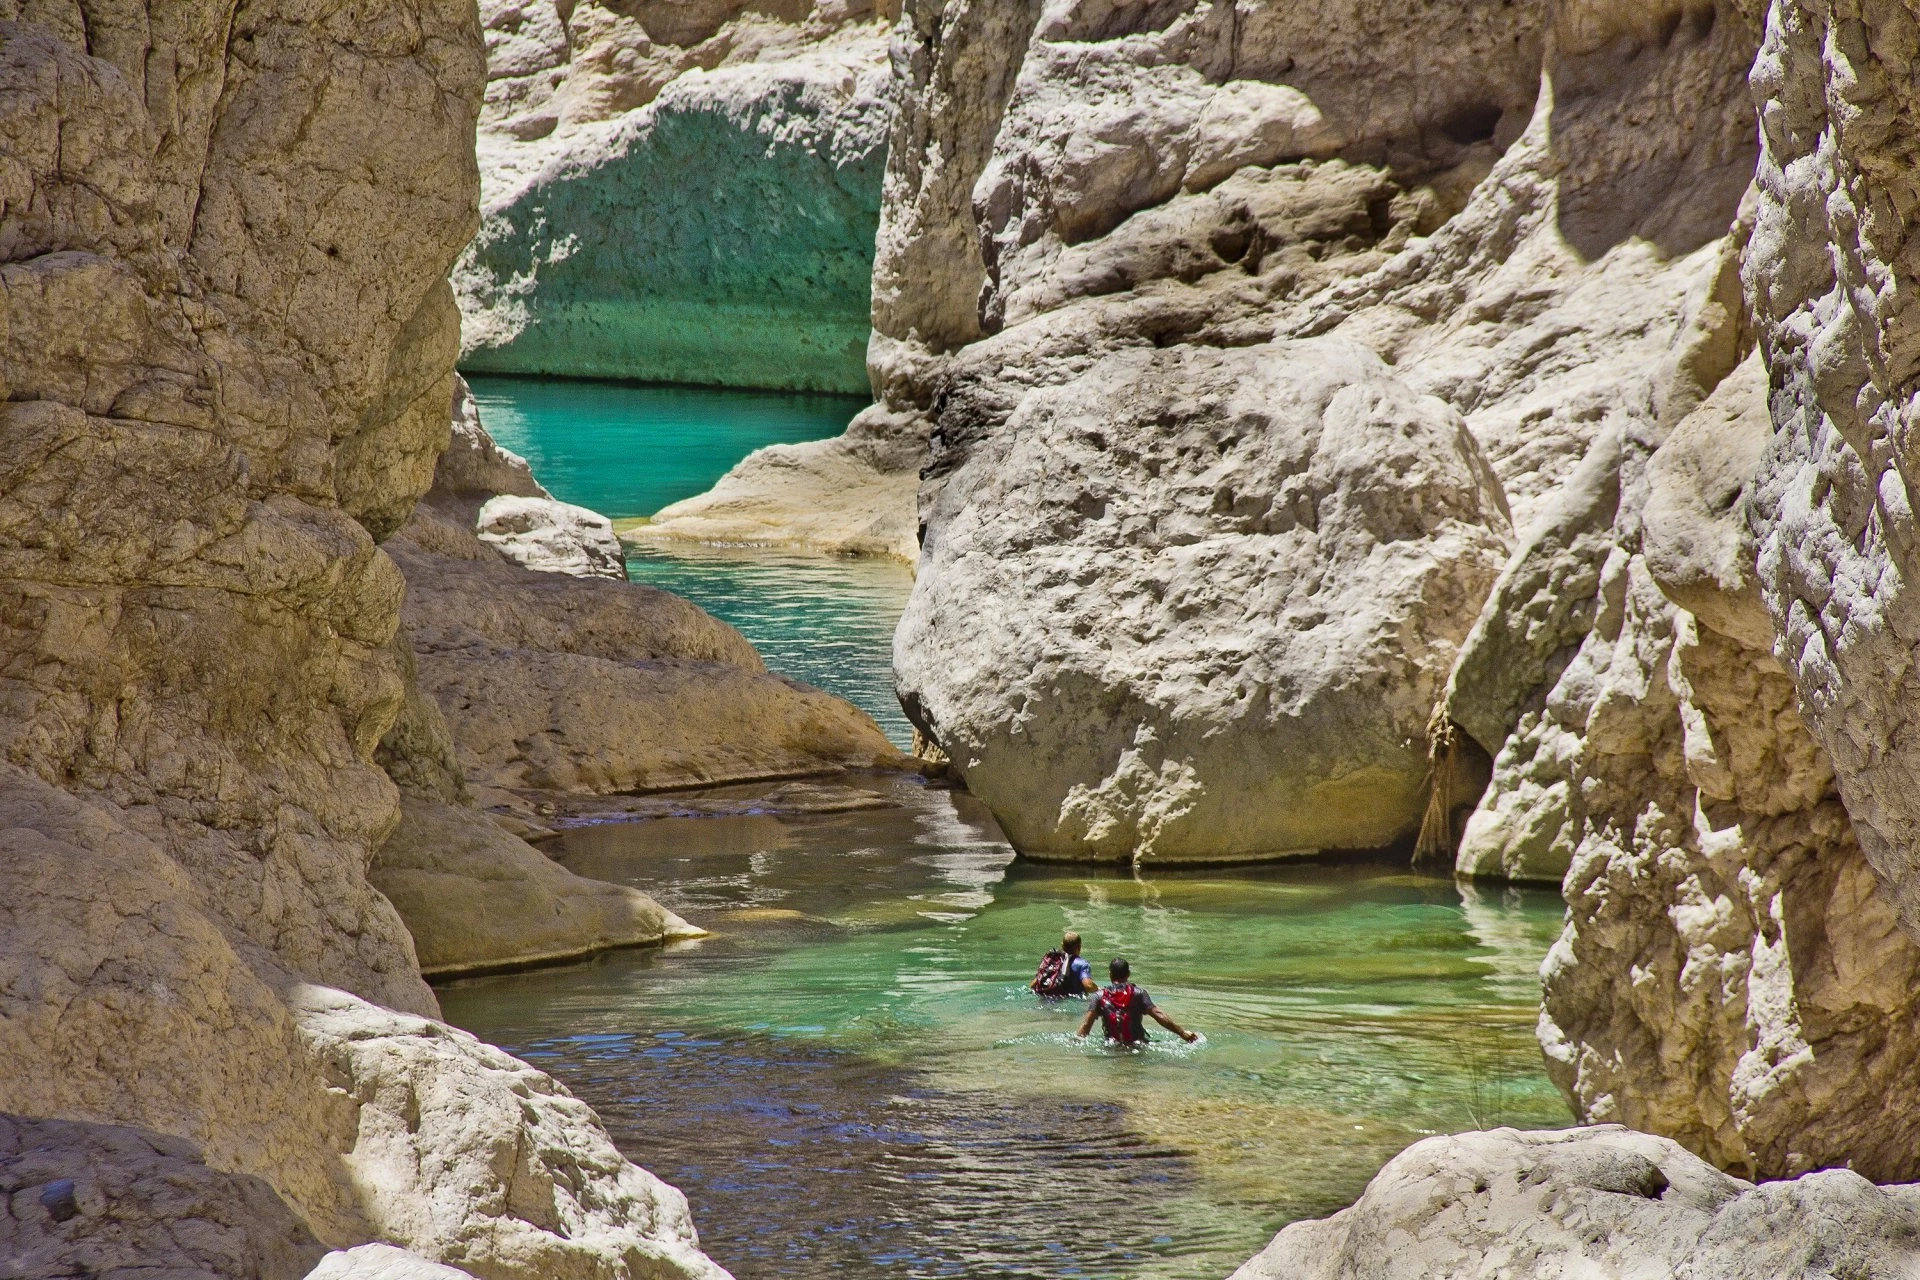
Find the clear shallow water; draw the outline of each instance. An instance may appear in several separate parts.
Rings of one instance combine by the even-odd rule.
[[[1342,1207],[1390,1155],[1428,1132],[1498,1124],[1561,1126],[1571,1118],[1543,1074],[1534,1038],[1539,962],[1559,927],[1562,904],[1551,891],[1479,891],[1384,864],[1329,864],[1141,876],[1019,864],[970,797],[878,778],[862,785],[885,807],[838,813],[671,818],[579,828],[544,847],[576,872],[642,887],[716,935],[670,949],[615,953],[577,967],[464,981],[441,990],[448,1018],[554,1072],[597,1108],[625,1152],[689,1193],[706,1249],[744,1280],[778,1277],[1223,1277],[1287,1221]],[[1039,955],[1065,927],[1082,931],[1098,968],[1116,951],[1133,959],[1136,979],[1205,1042],[1189,1047],[1162,1036],[1143,1053],[1116,1053],[1070,1038],[1082,1007],[1047,1008],[1022,990]]]
[[[572,381],[475,376],[469,379],[485,425],[498,441],[528,458],[537,476],[555,496],[617,518],[644,514],[707,489],[747,453],[766,444],[816,439],[838,434],[865,402],[856,398]],[[690,546],[671,550],[630,550],[629,576],[684,596],[740,630],[776,671],[826,689],[870,713],[897,746],[910,746],[911,730],[892,691],[891,638],[912,586],[911,571],[891,561],[804,555],[774,551]]]
[[[820,439],[838,434],[868,401],[862,397],[471,375],[468,379],[487,431],[500,443],[527,458],[540,481],[559,499],[591,508],[614,519],[652,514],[663,507],[705,491],[739,460],[764,445]]]
[[[830,691],[866,711],[898,746],[909,747],[913,733],[893,692],[891,663],[892,637],[912,587],[911,571],[888,559],[811,556],[770,550],[688,546],[668,551],[629,547],[627,562],[630,577],[681,595],[739,629],[758,649],[771,669]]]

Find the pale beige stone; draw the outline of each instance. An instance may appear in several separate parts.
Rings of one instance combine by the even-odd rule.
[[[1379,847],[1413,833],[1425,798],[1424,727],[1442,681],[1503,559],[1510,535],[1497,484],[1461,418],[1441,402],[1410,392],[1372,352],[1338,340],[1309,340],[1222,351],[1197,346],[1111,355],[1078,379],[1027,397],[1004,431],[983,444],[940,493],[913,600],[896,638],[895,665],[912,716],[935,735],[973,790],[993,807],[1014,847],[1031,856],[1140,862],[1284,857],[1322,849]]]
[[[380,1236],[492,1280],[718,1274],[698,1253],[682,1199],[622,1161],[591,1116],[546,1079],[440,1026],[407,929],[364,870],[399,818],[398,792],[375,755],[409,696],[397,633],[404,582],[377,542],[406,520],[447,441],[457,319],[445,274],[478,220],[473,135],[485,71],[474,9],[452,0],[337,5],[181,3],[0,8],[0,539],[0,1111],[149,1129],[201,1149],[210,1186],[259,1178],[322,1243],[348,1247]],[[209,1223],[197,1191],[143,1245]],[[263,1232],[279,1227],[263,1199],[249,1216]],[[501,1186],[516,1151],[537,1167]],[[329,983],[324,1017],[306,996]],[[290,1270],[263,1257],[249,1275]]]
[[[622,538],[639,545],[680,542],[800,548],[834,554],[889,556],[911,565],[918,559],[918,542],[914,506],[925,443],[915,432],[925,421],[915,415],[897,415],[878,404],[862,412],[843,435],[826,441],[764,447],[740,461],[709,491],[663,508],[648,522],[623,529]]]
[[[1920,100],[1911,67],[1920,11],[1904,0],[1838,6],[1819,0],[1784,0],[1773,7],[1751,80],[1762,123],[1756,227],[1742,270],[1769,375],[1773,435],[1753,504],[1759,543],[1759,588],[1814,732],[1835,763],[1839,788],[1867,856],[1896,899],[1906,930],[1920,939],[1920,863],[1912,833],[1920,813],[1920,730],[1910,711],[1920,693],[1915,654],[1917,573],[1911,479],[1915,472],[1915,371],[1920,345],[1913,320],[1920,277],[1912,251],[1920,214],[1913,199],[1914,143]]]
[[[1507,1129],[1426,1139],[1400,1154],[1375,1177],[1356,1204],[1327,1219],[1294,1224],[1233,1275],[1233,1280],[1548,1280],[1577,1276],[1657,1276],[1683,1280],[1766,1280],[1820,1274],[1895,1279],[1910,1273],[1920,1224],[1920,1187],[1878,1187],[1842,1169],[1757,1186],[1722,1174],[1671,1141],[1608,1126],[1563,1131],[1523,1132]]]
[[[306,1276],[306,1280],[460,1280],[470,1274],[441,1263],[435,1263],[393,1246],[375,1243],[327,1253]]]
[[[590,509],[548,498],[499,495],[483,504],[476,516],[475,531],[480,540],[500,551],[506,558],[532,571],[627,580],[624,554],[609,519]]]

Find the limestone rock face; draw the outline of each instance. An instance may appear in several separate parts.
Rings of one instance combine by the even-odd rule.
[[[1731,6],[1664,24],[1652,10],[1426,9],[1385,20],[1345,5],[1223,5],[999,7],[991,22],[964,5],[930,4],[908,10],[905,104],[883,219],[870,366],[889,413],[926,423],[920,576],[895,646],[901,697],[1025,850],[1057,857],[1134,858],[1176,846],[1155,833],[1192,827],[1179,856],[1218,859],[1388,842],[1410,834],[1424,798],[1426,722],[1471,631],[1478,637],[1448,699],[1498,753],[1580,646],[1614,545],[1620,477],[1739,362],[1739,306],[1729,233],[1753,165],[1752,117],[1741,87],[1756,34]],[[1431,402],[1461,421],[1486,472],[1473,517],[1444,502],[1404,523],[1393,491],[1318,486],[1307,450],[1249,486],[1210,471],[1207,449],[1242,450],[1238,402],[1203,390],[1135,416],[1107,388],[1133,384],[1133,367],[1202,368],[1202,355],[1238,369],[1268,363],[1371,404],[1360,423],[1402,422],[1391,406]],[[1350,674],[1357,690],[1335,746],[1312,718],[1234,754],[1245,716],[1284,722],[1317,685]],[[1262,612],[1278,546],[1293,578],[1328,592],[1325,618]],[[1388,524],[1378,556],[1341,561],[1349,542],[1312,533],[1375,501]],[[1206,563],[1208,599],[1246,601],[1243,627],[1139,563]],[[1426,541],[1453,571],[1430,596],[1403,589]],[[1326,787],[1352,798],[1298,809],[1296,843],[1278,841],[1288,819],[1251,817]],[[1394,472],[1406,437],[1347,433],[1375,458],[1352,473]],[[1206,487],[1210,504],[1174,514],[1129,494]],[[1471,568],[1441,541],[1448,518],[1483,529]],[[933,151],[976,165],[962,204]],[[962,130],[940,117],[964,78],[976,116]],[[1030,20],[1023,54],[972,42]],[[1714,105],[1678,126],[1663,105],[1677,98]],[[942,249],[975,230],[980,258]],[[1256,634],[1273,647],[1263,664],[1244,660]],[[1358,698],[1366,679],[1408,694]],[[1335,348],[1377,356],[1311,365]]]
[[[484,176],[483,227],[453,276],[466,322],[463,367],[476,370],[865,392],[869,278],[890,114],[883,5],[810,0],[770,7],[725,0],[716,3],[488,0],[489,87],[478,147]]]
[[[517,564],[534,571],[626,580],[627,573],[620,543],[608,518],[592,510],[546,498],[502,495],[488,500],[476,515],[476,536]]]
[[[525,1105],[520,1095],[558,1087],[468,1040],[428,1049],[437,1008],[401,919],[364,870],[399,818],[398,792],[375,756],[408,696],[397,632],[404,581],[377,542],[405,522],[446,444],[459,313],[444,277],[477,222],[473,134],[485,73],[472,5],[436,0],[338,5],[179,3],[0,7],[0,758],[0,1112],[148,1129],[204,1152],[204,1173],[165,1173],[166,1205],[130,1182],[126,1210],[155,1218],[141,1245],[211,1248],[199,1265],[268,1275],[298,1268],[258,1253],[239,1230],[217,1242],[198,1234],[238,1194],[253,1229],[287,1242],[302,1228],[333,1247],[383,1238],[494,1280],[716,1273],[695,1251],[683,1200],[624,1163],[579,1103]],[[540,1174],[500,1183],[517,1152],[539,1162]],[[76,1224],[96,1205],[76,1178]],[[301,993],[326,990],[327,1017]]]
[[[1894,895],[1906,930],[1920,938],[1920,859],[1911,834],[1920,811],[1920,731],[1907,711],[1920,691],[1913,655],[1920,622],[1910,483],[1920,338],[1912,319],[1920,278],[1911,250],[1920,218],[1912,198],[1916,119],[1920,98],[1910,70],[1919,13],[1912,4],[1889,0],[1843,11],[1824,3],[1780,3],[1774,10],[1752,80],[1763,126],[1757,223],[1744,274],[1771,379],[1772,437],[1755,503],[1760,590],[1812,728],[1833,761],[1841,792],[1868,858]]]
[[[592,1111],[549,1077],[460,1031],[433,1020],[394,1013],[326,988],[302,987],[291,994],[303,1037],[334,1089],[335,1123],[344,1127],[351,1140],[350,1174],[357,1184],[383,1189],[372,1207],[374,1235],[482,1278],[530,1276],[568,1280],[669,1277],[724,1280],[727,1274],[701,1255],[683,1195],[621,1157]]]
[[[240,1280],[302,1280],[325,1250],[261,1178],[211,1170],[191,1143],[140,1129],[0,1115],[0,1201],[8,1206],[0,1225],[0,1248],[9,1275],[25,1277],[86,1275],[118,1280],[160,1274]]]
[[[1506,1129],[1426,1139],[1402,1152],[1375,1177],[1356,1204],[1325,1220],[1293,1224],[1234,1275],[1233,1280],[1419,1280],[1442,1276],[1468,1280],[1540,1280],[1573,1275],[1659,1275],[1684,1280],[1757,1280],[1821,1273],[1890,1279],[1909,1274],[1920,1240],[1920,1188],[1875,1186],[1855,1173],[1836,1170],[1758,1186],[1722,1174],[1671,1141],[1608,1126],[1564,1131],[1522,1132]]]
[[[431,1262],[405,1250],[382,1244],[367,1244],[329,1253],[307,1275],[306,1280],[461,1280],[467,1273],[440,1263]]]
[[[896,668],[916,719],[934,730],[977,794],[990,799],[1016,847],[1031,855],[1184,860],[1386,845],[1417,824],[1426,774],[1423,729],[1445,673],[1505,554],[1507,527],[1499,487],[1457,412],[1408,390],[1369,350],[1335,340],[1316,340],[1235,350],[1186,347],[1117,354],[1092,365],[1083,378],[1034,394],[942,491],[915,601],[898,634]],[[1040,610],[981,608],[988,600],[1046,602]]]

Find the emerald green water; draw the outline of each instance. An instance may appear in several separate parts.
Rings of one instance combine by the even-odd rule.
[[[676,816],[576,828],[543,847],[576,872],[643,888],[715,935],[668,949],[618,952],[577,967],[463,981],[441,990],[446,1016],[554,1073],[597,1108],[625,1152],[688,1193],[708,1252],[739,1277],[1224,1277],[1286,1222],[1343,1207],[1390,1156],[1427,1133],[1501,1124],[1560,1126],[1571,1117],[1543,1074],[1534,1038],[1540,961],[1559,928],[1562,906],[1553,892],[1478,890],[1381,862],[1141,875],[1019,864],[972,798],[899,779],[871,779],[850,787],[789,787],[769,797],[744,789],[670,799]],[[1205,1039],[1190,1047],[1160,1035],[1144,1052],[1115,1052],[1070,1036],[1083,1006],[1048,1007],[1023,990],[1039,955],[1067,927],[1083,932],[1096,967],[1123,952],[1154,999]]]
[[[528,458],[537,476],[555,496],[617,518],[645,514],[707,489],[746,454],[764,445],[822,438],[839,433],[866,401],[849,397],[732,391],[718,389],[476,376],[469,379],[485,425],[499,442]],[[629,577],[680,594],[738,629],[757,647],[772,669],[825,689],[867,711],[898,746],[909,746],[912,732],[892,691],[891,638],[912,586],[911,571],[892,561],[686,545],[669,550],[629,549]]]
[[[557,497],[615,518],[651,515],[663,507],[706,490],[745,455],[765,445],[819,439],[838,434],[868,401],[865,397],[474,375],[468,379],[486,429],[499,443],[527,458],[540,481]]]

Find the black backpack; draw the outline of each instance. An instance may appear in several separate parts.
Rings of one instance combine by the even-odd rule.
[[[1065,952],[1055,948],[1045,954],[1036,972],[1032,988],[1039,994],[1045,996],[1062,996],[1070,993],[1071,966]]]

